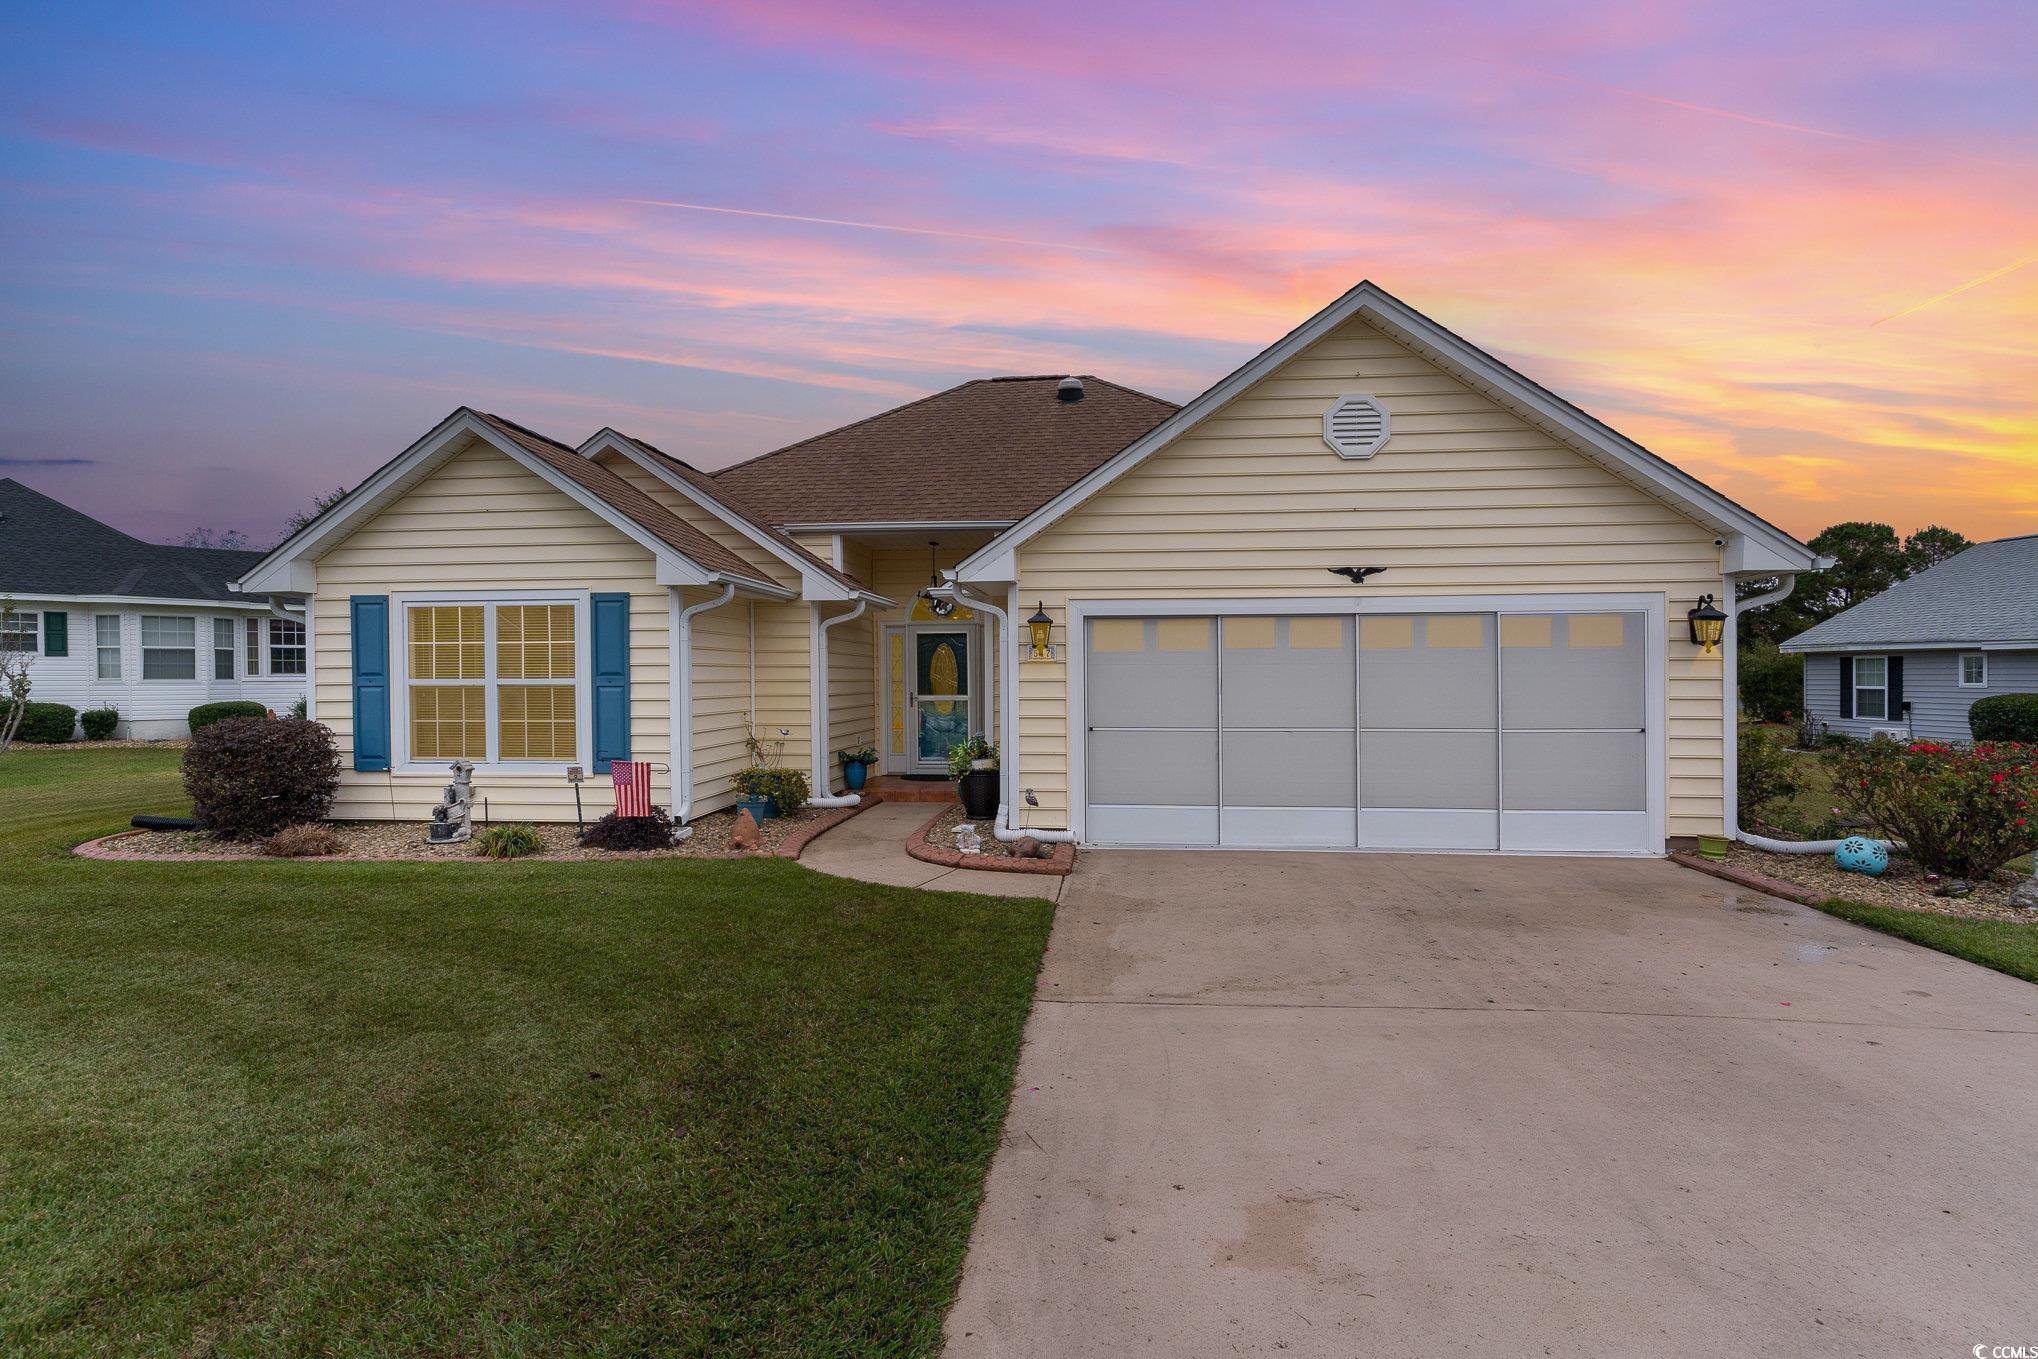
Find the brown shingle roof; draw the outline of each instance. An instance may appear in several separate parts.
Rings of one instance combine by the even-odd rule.
[[[722,492],[771,524],[957,521],[1015,521],[1040,506],[1178,410],[1173,403],[1087,375],[1083,400],[1064,403],[1055,394],[1063,375],[978,379],[724,469],[712,478]]]
[[[616,474],[579,456],[574,450],[496,415],[475,411],[475,416],[507,439],[592,494],[704,569],[772,586],[768,576],[674,514]]]
[[[820,559],[735,500],[729,489],[718,484],[712,476],[669,454],[643,439],[625,435],[629,440],[658,460],[662,465],[686,482],[723,511],[726,516],[741,520],[781,545],[788,551],[837,581],[852,588],[861,589],[862,585],[852,577]]]

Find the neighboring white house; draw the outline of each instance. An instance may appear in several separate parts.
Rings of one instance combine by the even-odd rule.
[[[213,701],[248,700],[285,714],[306,694],[307,646],[302,617],[278,616],[267,600],[230,593],[227,584],[261,558],[262,553],[151,544],[134,538],[12,480],[0,478],[0,628],[11,649],[31,653],[32,701],[64,703],[81,711],[110,707],[120,712],[119,736],[154,739],[187,735],[189,709]]]

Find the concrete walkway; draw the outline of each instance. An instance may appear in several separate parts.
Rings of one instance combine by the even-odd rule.
[[[905,839],[937,813],[940,807],[923,803],[883,803],[824,833],[809,846],[799,861],[806,866],[832,875],[894,885],[993,895],[1058,899],[1068,878],[1045,874],[1026,874],[949,868],[911,858],[904,849]]]
[[[1009,1113],[946,1334],[948,1359],[1280,1355],[1283,1359],[1461,1355],[1965,1355],[1978,1345],[2031,1343],[2038,1220],[2038,987],[1660,861],[1091,851],[1066,882]]]

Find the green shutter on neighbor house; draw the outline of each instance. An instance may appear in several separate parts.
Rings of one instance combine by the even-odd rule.
[[[1854,665],[1852,656],[1840,656],[1839,661],[1839,673],[1840,693],[1839,716],[1843,719],[1851,719],[1855,716],[1854,701],[1853,672]]]
[[[44,611],[43,616],[43,654],[47,657],[68,657],[68,613],[61,611]]]
[[[592,768],[598,773],[609,773],[611,761],[630,759],[629,688],[629,595],[625,593],[596,593],[591,596],[591,627],[593,750]]]

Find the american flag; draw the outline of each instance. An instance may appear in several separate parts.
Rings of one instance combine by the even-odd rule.
[[[616,760],[611,763],[612,778],[616,800],[616,814],[625,817],[638,817],[651,815],[651,766],[649,762]]]

